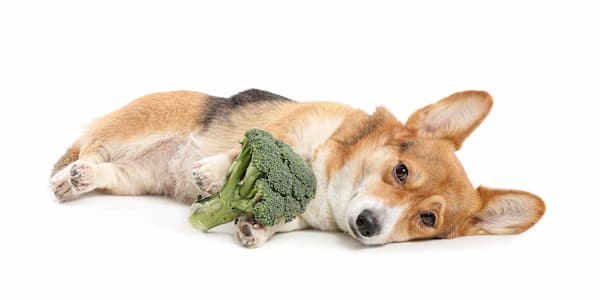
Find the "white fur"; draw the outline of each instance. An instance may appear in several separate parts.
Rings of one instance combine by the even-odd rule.
[[[267,228],[259,226],[250,225],[251,233],[248,237],[241,232],[243,226],[247,226],[249,221],[241,219],[236,227],[237,231],[234,236],[241,244],[247,247],[258,247],[274,234],[278,232],[292,231],[311,227],[323,230],[335,231],[339,229],[333,215],[328,198],[328,183],[325,174],[325,167],[328,157],[328,153],[322,147],[343,121],[343,117],[324,119],[315,117],[301,124],[291,133],[290,138],[299,141],[294,148],[294,151],[310,162],[317,179],[317,195],[309,204],[304,214],[291,222],[278,224]],[[194,164],[193,171],[193,181],[198,181],[204,186],[216,191],[221,188],[225,181],[231,162],[231,158],[224,153],[204,158]],[[202,148],[203,139],[190,137],[194,146],[190,146],[188,151],[197,151]],[[185,157],[187,151],[179,151],[178,156]]]
[[[175,133],[165,133],[152,135],[124,145],[118,148],[108,144],[103,147],[110,147],[111,157],[111,163],[102,162],[101,158],[96,156],[84,157],[64,168],[52,177],[50,181],[51,188],[55,193],[59,201],[69,200],[99,187],[116,194],[133,195],[145,193],[167,194],[181,201],[188,201],[195,198],[199,191],[192,180],[190,173],[192,162],[199,159],[200,153],[193,143],[189,142],[185,144],[183,139]],[[77,188],[71,183],[72,177],[71,172],[74,168],[79,170],[80,180],[85,184]]]
[[[97,168],[94,164],[82,161],[77,161],[72,163],[70,167],[70,178],[69,182],[74,190],[78,193],[83,193],[88,192],[96,188],[97,184],[96,179]]]
[[[533,205],[534,202],[527,196],[518,194],[507,194],[498,196],[490,201],[480,217],[481,217],[481,221],[476,225],[489,232],[500,233],[511,233],[511,226],[523,223],[523,220],[529,220],[535,217],[535,213],[536,209]]]
[[[169,168],[171,161],[178,158],[179,150],[185,141],[182,137],[172,133],[173,134],[154,135],[118,150],[123,155],[115,157],[110,163],[99,163],[97,180],[99,181],[98,186],[109,190],[114,193],[129,195],[143,194],[145,193],[164,194],[172,196],[179,200],[184,200],[174,192],[180,180]],[[186,165],[188,171],[191,169],[191,165]]]
[[[422,128],[427,132],[434,133],[439,132],[443,133],[449,131],[464,131],[474,123],[488,108],[487,102],[481,101],[477,98],[466,98],[451,103],[451,105],[441,106],[431,111],[427,117],[423,121]]]
[[[351,232],[347,219],[346,212],[355,192],[358,187],[354,186],[353,180],[354,176],[353,172],[357,171],[356,162],[353,160],[349,160],[331,179],[326,189],[327,202],[338,229],[347,232]]]
[[[327,182],[325,174],[325,163],[331,154],[326,150],[318,152],[317,158],[313,161],[312,168],[316,175],[318,184],[317,196],[311,202],[302,217],[315,228],[323,230],[340,230],[346,232],[355,238],[366,244],[382,244],[388,242],[390,237],[394,233],[396,225],[404,216],[408,204],[391,207],[385,206],[383,201],[370,195],[368,187],[369,178],[360,178],[361,182],[354,182],[353,178],[357,177],[355,173],[359,171],[357,160],[348,160],[342,168]],[[375,212],[382,226],[379,234],[370,238],[358,237],[353,234],[350,223],[355,221],[359,214],[366,209]]]
[[[236,220],[236,233],[234,233],[234,238],[242,245],[246,247],[251,248],[258,247],[268,240],[274,233],[274,226],[268,227],[258,224],[253,224],[253,217],[245,215],[240,217]]]
[[[67,166],[55,174],[50,180],[50,187],[55,195],[58,202],[62,202],[68,200],[70,200],[77,196],[78,194],[72,186],[70,181],[71,177],[70,172],[74,163],[72,163]]]
[[[359,192],[351,201],[346,212],[346,221],[349,229],[349,222],[355,222],[359,214],[366,209],[374,212],[381,226],[380,233],[372,237],[356,237],[352,231],[347,232],[365,244],[369,244],[373,245],[378,244],[382,244],[388,242],[390,237],[394,232],[395,227],[399,219],[403,218],[406,209],[408,204],[391,207],[385,206],[383,201],[372,196],[365,192]]]
[[[339,230],[333,214],[332,208],[329,201],[329,192],[332,188],[331,184],[327,179],[325,171],[326,162],[329,157],[329,151],[324,149],[317,152],[311,163],[311,168],[312,168],[317,180],[317,191],[314,199],[310,202],[302,216],[308,224],[312,227],[320,230],[333,231]]]
[[[187,202],[194,200],[201,191],[195,182],[191,174],[193,163],[206,155],[202,150],[198,141],[194,136],[190,134],[187,139],[185,144],[179,146],[175,155],[169,162],[167,168],[168,168],[169,182],[166,186],[172,188],[172,195],[176,200]]]
[[[311,160],[314,156],[315,152],[337,129],[344,120],[344,118],[340,117],[328,119],[324,119],[317,116],[313,116],[302,122],[292,134],[294,139],[298,142],[293,150],[306,160]]]
[[[333,231],[339,230],[329,200],[330,191],[335,192],[330,183],[327,179],[325,167],[330,155],[328,150],[323,146],[329,138],[337,129],[343,120],[343,118],[321,119],[314,117],[312,121],[302,125],[295,133],[295,137],[302,142],[293,149],[306,159],[310,161],[312,168],[317,180],[317,192],[315,198],[310,202],[302,216],[303,219],[312,227],[320,230]]]
[[[192,169],[192,175],[196,183],[204,193],[206,195],[214,193],[220,190],[224,185],[226,181],[228,172],[232,162],[231,158],[226,154],[220,154],[207,157],[195,162]]]
[[[221,188],[225,181],[232,159],[226,154],[211,155],[202,149],[211,142],[202,137],[190,134],[186,140],[176,133],[165,133],[152,135],[125,145],[118,149],[110,148],[112,155],[110,163],[105,163],[96,157],[91,157],[84,163],[90,179],[89,188],[82,192],[87,192],[95,188],[103,188],[115,193],[127,195],[152,192],[163,193],[181,201],[191,201],[201,192],[195,181],[203,182],[206,186],[205,193],[210,193]],[[268,228],[252,227],[252,238],[244,238],[240,236],[240,226],[236,235],[244,245],[252,247],[259,246],[276,232],[297,230],[310,227],[322,230],[333,231],[341,230],[349,232],[347,210],[351,200],[356,193],[352,180],[356,167],[353,161],[349,161],[329,182],[325,173],[325,166],[331,154],[324,146],[343,121],[343,117],[325,119],[315,116],[300,125],[290,132],[290,138],[297,141],[294,150],[310,162],[317,179],[317,195],[309,204],[304,214],[291,222],[279,224]],[[61,200],[70,199],[79,194],[70,183],[72,166],[68,166],[56,174],[51,181],[52,188]],[[389,219],[397,217],[400,213],[398,209],[389,211]]]
[[[236,232],[233,237],[244,246],[250,248],[259,247],[276,233],[279,232],[284,232],[300,230],[308,227],[308,224],[300,217],[297,218],[287,223],[283,222],[268,227],[253,223],[253,218],[248,216],[241,216],[237,221],[236,228]]]

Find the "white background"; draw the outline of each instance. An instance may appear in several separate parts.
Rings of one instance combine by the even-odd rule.
[[[214,1],[204,5],[198,1],[128,2],[1,1],[0,6],[0,72],[2,187],[0,214],[0,299],[193,299],[254,298],[303,299],[447,299],[542,299],[557,295],[558,299],[598,299],[598,212],[598,104],[600,93],[599,10],[592,5],[569,0],[559,3],[517,1],[483,5],[482,1],[405,2],[313,2]],[[190,89],[225,97],[254,86],[300,100],[338,100],[372,112],[376,105],[385,105],[404,121],[413,110],[464,88],[488,90],[496,99],[492,113],[458,153],[474,184],[528,190],[545,199],[548,211],[540,223],[522,235],[466,238],[397,244],[366,249],[341,233],[299,232],[279,235],[259,249],[247,250],[234,243],[228,226],[208,235],[194,231],[187,222],[188,207],[157,197],[122,197],[94,195],[66,204],[56,204],[46,182],[52,165],[89,121],[149,92]]]

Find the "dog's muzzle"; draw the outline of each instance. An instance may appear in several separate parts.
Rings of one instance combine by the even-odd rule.
[[[350,227],[355,236],[365,238],[369,238],[375,236],[379,234],[381,230],[381,224],[376,215],[372,210],[365,209],[357,216],[355,220],[350,220]]]

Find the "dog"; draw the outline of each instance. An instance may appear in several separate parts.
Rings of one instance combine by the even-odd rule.
[[[289,222],[267,227],[253,222],[252,216],[242,216],[236,220],[236,239],[245,247],[259,247],[276,233],[311,228],[326,231],[343,231],[367,246],[393,242],[487,234],[515,234],[523,232],[538,222],[545,212],[545,204],[540,197],[524,191],[473,187],[455,153],[490,112],[494,100],[485,91],[465,91],[454,94],[414,112],[404,124],[381,106],[372,115],[343,104],[328,102],[297,102],[269,92],[251,89],[225,99],[197,92],[181,91],[150,94],[137,99],[122,108],[96,120],[69,148],[54,166],[49,184],[59,202],[72,200],[92,191],[121,195],[163,195],[190,205],[199,195],[208,195],[219,191],[226,181],[229,167],[240,151],[239,142],[245,131],[251,128],[263,129],[292,146],[294,150],[308,162],[317,177],[317,193],[303,214]]]

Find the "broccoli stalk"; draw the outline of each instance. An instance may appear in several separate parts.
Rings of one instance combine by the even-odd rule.
[[[194,208],[195,210],[189,220],[192,225],[199,230],[206,231],[211,228],[234,220],[240,215],[236,208],[236,204],[243,206],[244,202],[237,191],[239,188],[239,183],[244,176],[245,171],[250,161],[251,157],[250,148],[244,146],[236,160],[234,161],[229,170],[229,178],[221,191],[204,198],[200,198],[196,202]]]
[[[243,213],[253,215],[256,222],[263,225],[271,226],[280,221],[291,221],[305,210],[308,203],[315,195],[316,185],[316,180],[313,172],[303,159],[292,150],[290,146],[274,138],[267,132],[256,129],[252,129],[246,132],[245,137],[241,142],[242,150],[229,169],[229,176],[226,183],[220,192],[203,198],[199,197],[194,206],[194,210],[189,219],[190,223],[199,230],[206,231],[218,225],[230,222]]]

